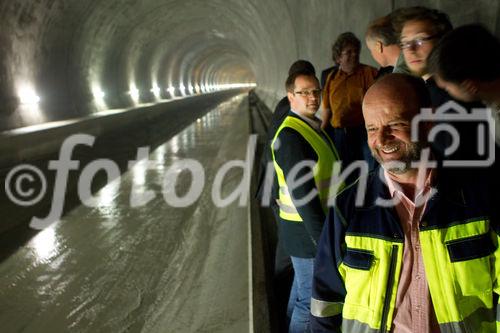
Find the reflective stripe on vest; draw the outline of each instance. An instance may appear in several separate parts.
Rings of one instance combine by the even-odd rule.
[[[338,155],[332,142],[329,138],[327,134],[323,131],[324,138],[306,123],[299,118],[288,116],[278,129],[271,143],[271,150],[276,174],[280,188],[279,195],[277,202],[280,209],[280,217],[285,220],[299,222],[303,221],[298,212],[292,200],[283,171],[276,161],[274,150],[273,148],[276,140],[283,129],[287,127],[295,130],[308,142],[318,157],[318,159],[313,169],[314,179],[322,207],[326,213],[331,185],[331,175],[333,168],[333,163],[338,160]]]
[[[310,306],[311,310],[311,314],[316,317],[329,317],[337,315],[342,313],[343,302],[330,302],[318,300],[314,298],[311,298],[311,304]]]
[[[342,333],[376,333],[380,332],[380,330],[371,328],[370,326],[366,324],[356,320],[350,320],[344,319],[342,322]]]
[[[497,279],[500,275],[500,250],[498,246],[500,239],[491,229],[488,220],[478,218],[465,221],[458,221],[453,225],[441,228],[422,229],[419,233],[423,259],[434,311],[442,333],[467,333],[471,332],[494,333],[500,332],[498,305],[493,302],[500,289]],[[342,333],[357,332],[382,332],[382,322],[387,323],[386,328],[390,328],[394,317],[395,303],[402,263],[403,243],[393,240],[361,232],[357,234],[349,234],[345,235],[346,249],[338,269],[345,285],[346,295],[342,312],[343,321]],[[394,251],[390,249],[397,248],[395,265],[391,265]],[[383,311],[386,299],[389,305],[387,313]]]

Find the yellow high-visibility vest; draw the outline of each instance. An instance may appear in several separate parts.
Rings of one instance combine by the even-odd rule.
[[[284,173],[282,169],[276,161],[275,154],[273,147],[281,131],[285,128],[291,128],[298,132],[310,145],[318,157],[318,159],[313,169],[314,179],[322,205],[324,212],[327,213],[327,205],[329,197],[335,194],[331,190],[334,184],[331,184],[332,173],[334,162],[339,161],[339,156],[333,143],[323,130],[324,138],[304,121],[295,117],[287,116],[278,129],[271,143],[271,148],[274,166],[275,168],[279,186],[279,197],[277,201],[280,209],[279,214],[282,219],[295,222],[304,222],[299,214],[292,200]]]

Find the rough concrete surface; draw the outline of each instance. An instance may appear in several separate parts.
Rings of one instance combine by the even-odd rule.
[[[147,170],[143,162],[137,164],[116,181],[112,182],[95,194],[92,207],[78,206],[59,222],[40,232],[24,246],[0,264],[0,325],[3,332],[249,332],[248,227],[247,208],[234,202],[223,208],[215,207],[211,196],[215,175],[221,165],[230,160],[244,160],[248,138],[248,119],[242,116],[247,107],[247,101],[240,96],[222,104],[159,147],[150,154],[151,168]],[[205,172],[205,185],[198,201],[185,208],[173,208],[166,202],[161,193],[167,169],[179,176],[176,184],[169,183],[168,188],[176,188],[180,196],[185,194],[191,183],[191,176],[173,163],[190,158],[198,159]],[[240,183],[242,170],[237,168],[228,173],[222,184],[222,195],[225,199]],[[131,190],[138,196],[148,190],[156,193],[156,197],[144,206],[130,208]]]
[[[103,108],[127,107],[135,104],[128,92],[137,88],[142,102],[154,102],[158,99],[151,91],[156,85],[161,88],[160,98],[170,98],[169,86],[177,87],[176,95],[189,94],[187,88],[218,83],[256,82],[260,94],[271,108],[284,91],[283,82],[289,65],[298,58],[310,59],[320,70],[331,65],[330,47],[337,35],[345,31],[352,31],[362,38],[368,22],[398,7],[420,4],[446,10],[455,25],[472,22],[481,22],[500,35],[499,1],[495,0],[315,0],[311,1],[297,0],[106,0],[84,1],[52,0],[27,1],[23,0],[0,0],[0,130],[49,121],[87,115]],[[41,97],[38,107],[19,105],[19,90],[31,88]],[[362,62],[375,65],[365,47],[362,54]],[[93,91],[105,92],[104,101],[94,98]],[[182,84],[186,89],[181,93],[179,88]]]

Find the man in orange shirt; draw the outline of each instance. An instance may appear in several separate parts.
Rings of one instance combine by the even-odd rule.
[[[374,81],[378,71],[373,67],[359,63],[359,56],[361,48],[361,41],[352,32],[345,32],[338,37],[332,48],[334,58],[339,66],[337,71],[330,72],[323,91],[323,102],[322,127],[327,130],[339,151],[344,168],[356,160],[366,160],[370,169],[373,165],[373,159],[366,143],[366,132],[362,112],[362,101],[365,93]]]

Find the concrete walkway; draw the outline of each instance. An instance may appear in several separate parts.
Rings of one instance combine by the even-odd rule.
[[[224,208],[215,208],[211,193],[215,176],[221,165],[230,160],[244,160],[248,139],[248,101],[241,95],[220,105],[151,153],[149,157],[150,169],[140,162],[119,178],[99,191],[92,202],[95,207],[80,206],[74,209],[59,222],[38,233],[33,239],[0,264],[0,328],[4,332],[249,332],[248,207],[239,207],[237,201]],[[184,159],[195,159],[202,164],[205,174],[205,185],[198,201],[185,208],[175,208],[167,203],[161,193],[166,171],[176,162]],[[223,198],[241,183],[242,169],[234,169],[227,174],[222,184]],[[130,208],[131,190],[137,195],[151,190],[156,196],[149,203],[137,208]],[[191,176],[179,167],[176,188],[178,196],[184,195],[191,185]]]

